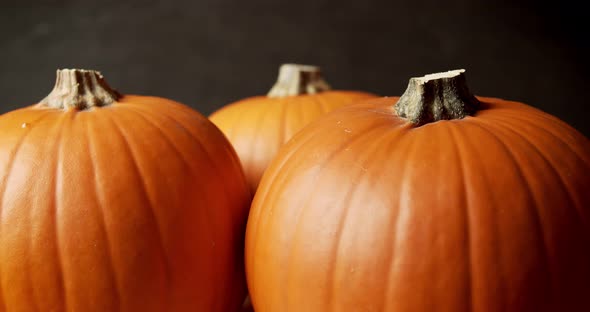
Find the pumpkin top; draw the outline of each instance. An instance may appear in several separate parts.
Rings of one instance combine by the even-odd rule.
[[[272,98],[276,98],[301,95],[306,94],[314,94],[330,90],[331,88],[323,78],[320,68],[316,66],[293,64],[284,64],[280,67],[277,81],[268,93],[267,96]]]
[[[407,89],[395,105],[397,115],[408,120],[418,126],[433,122],[442,120],[461,119],[475,112],[480,103],[477,99],[470,91],[466,82],[464,69],[425,75],[421,77],[410,78]]]
[[[58,69],[56,81],[54,88],[47,97],[42,100],[39,104],[40,107],[46,107],[66,110],[71,109],[83,110],[95,107],[100,107],[110,105],[122,96],[110,87],[104,79],[100,72],[92,70],[74,69]]]

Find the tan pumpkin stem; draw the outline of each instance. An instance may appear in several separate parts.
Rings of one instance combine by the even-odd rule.
[[[274,98],[293,96],[307,94],[314,94],[332,89],[323,78],[319,67],[307,65],[289,64],[283,64],[280,68],[277,81],[266,96]]]
[[[472,114],[476,111],[480,103],[477,99],[470,91],[467,85],[464,72],[466,71],[462,69],[445,72],[432,74],[421,77],[415,77],[410,79],[407,89],[395,105],[395,109],[398,116],[405,118],[417,125],[421,125],[442,120],[460,119]]]
[[[121,95],[110,87],[98,71],[77,69],[62,69],[57,71],[57,76],[54,88],[49,95],[40,102],[38,106],[60,109],[76,109],[81,110],[109,105],[116,101]]]

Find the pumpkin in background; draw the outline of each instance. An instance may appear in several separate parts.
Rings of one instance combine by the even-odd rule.
[[[237,152],[243,167],[252,192],[256,190],[262,174],[281,146],[303,127],[320,116],[336,108],[358,100],[366,99],[375,96],[365,92],[331,90],[329,86],[324,80],[318,67],[306,65],[285,64],[280,67],[277,82],[266,96],[258,96],[242,100],[226,106],[215,112],[210,116],[210,120],[218,126],[230,140]]]
[[[4,114],[0,119],[0,311],[238,311],[246,292],[243,270],[243,239],[250,195],[237,155],[222,133],[205,117],[186,106],[163,98],[119,94],[111,89],[98,72],[81,70],[60,70],[55,88],[48,97],[38,104]]]
[[[590,311],[590,141],[565,123],[548,114],[524,104],[494,98],[474,97],[467,88],[463,71],[459,70],[412,79],[402,98],[380,98],[345,107],[324,116],[308,126],[283,147],[264,175],[251,207],[246,236],[246,272],[252,304],[257,312],[290,311]]]

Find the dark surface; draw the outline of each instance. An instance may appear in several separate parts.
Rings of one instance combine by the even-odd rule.
[[[294,62],[321,65],[329,82],[336,88],[364,90],[384,95],[399,95],[404,91],[409,77],[456,68],[465,68],[472,91],[479,95],[500,97],[524,102],[558,116],[590,137],[587,96],[590,85],[587,75],[589,49],[583,25],[589,16],[582,8],[582,2],[562,1],[550,5],[532,1],[484,0],[439,1],[347,0],[270,0],[100,1],[48,1],[24,2],[0,0],[0,113],[37,102],[52,89],[56,68],[83,68],[100,70],[113,87],[124,93],[155,95],[175,99],[208,114],[225,104],[245,97],[266,93],[275,80],[279,63]]]

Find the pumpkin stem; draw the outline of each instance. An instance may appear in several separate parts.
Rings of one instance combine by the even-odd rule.
[[[446,72],[431,74],[420,77],[415,77],[410,79],[407,89],[395,105],[395,109],[398,116],[405,118],[417,125],[421,125],[442,120],[461,119],[475,112],[480,103],[475,96],[471,94],[467,85],[463,68]]]
[[[280,68],[277,81],[266,96],[275,98],[309,94],[314,94],[332,89],[323,78],[320,68],[315,66],[294,64],[283,64]]]
[[[100,107],[109,105],[116,101],[121,95],[110,87],[98,71],[77,69],[58,69],[56,81],[54,88],[49,95],[40,102],[38,106],[60,109],[73,109],[82,110],[94,107]]]

